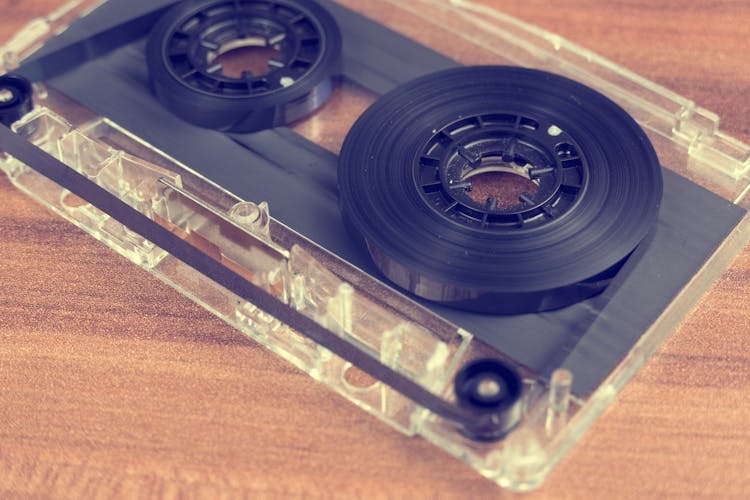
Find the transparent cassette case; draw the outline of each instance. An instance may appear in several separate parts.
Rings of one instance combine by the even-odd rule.
[[[453,377],[467,360],[489,356],[515,363],[524,377],[524,413],[520,426],[499,442],[480,442],[468,438],[453,424],[419,405],[257,307],[245,301],[19,161],[6,155],[0,166],[15,185],[80,228],[362,408],[409,436],[418,435],[462,460],[502,487],[523,491],[537,487],[659,345],[670,334],[750,237],[750,216],[745,215],[697,273],[648,328],[608,377],[584,398],[570,393],[576,373],[561,368],[544,377],[391,289],[281,223],[263,199],[243,200],[107,118],[102,118],[43,83],[35,84],[35,109],[11,128],[156,222],[355,347],[448,401],[454,400]],[[653,142],[662,165],[744,209],[750,208],[750,148],[718,130],[718,117],[684,98],[559,37],[475,3],[460,0],[346,1],[341,3],[464,64],[506,64],[537,68],[568,76],[609,96],[638,121]],[[333,107],[295,124],[294,131],[331,150],[338,151],[347,129],[376,96],[346,81],[333,97]],[[46,41],[104,2],[72,2],[46,18],[34,21],[2,48],[4,71],[12,71]]]

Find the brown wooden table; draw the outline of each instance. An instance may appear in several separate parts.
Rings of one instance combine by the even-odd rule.
[[[467,467],[421,440],[403,437],[312,380],[17,191],[2,176],[0,188],[0,496],[175,496],[180,493],[213,497],[255,496],[367,497],[491,497],[502,492]],[[736,260],[675,335],[671,337],[533,496],[572,497],[750,496],[750,247]],[[750,143],[750,3],[737,1],[675,1],[511,0],[493,3],[506,12],[563,35],[694,100],[721,115],[725,132]],[[1,1],[0,38],[6,38],[26,22],[60,4],[62,0]]]

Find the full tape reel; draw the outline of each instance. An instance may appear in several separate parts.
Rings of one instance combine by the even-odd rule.
[[[378,268],[392,281],[415,295],[462,309],[501,314],[536,312],[563,307],[601,292],[655,223],[662,192],[661,168],[651,142],[633,119],[610,99],[579,83],[547,72],[520,68],[487,66],[450,69],[418,79],[385,95],[358,120],[344,142],[339,165],[340,202],[344,218],[364,241]]]

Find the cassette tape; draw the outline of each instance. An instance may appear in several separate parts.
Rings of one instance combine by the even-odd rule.
[[[0,144],[5,155],[0,166],[13,185],[263,346],[407,436],[418,436],[457,457],[502,487],[522,492],[539,486],[750,238],[750,147],[718,130],[717,115],[570,42],[474,2],[438,0],[386,1],[221,0],[128,2],[75,1],[21,31],[3,47]]]

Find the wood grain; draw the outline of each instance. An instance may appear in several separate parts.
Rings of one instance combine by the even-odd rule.
[[[204,496],[209,497],[488,497],[504,495],[496,486],[420,439],[405,438],[302,374],[20,193],[3,177],[0,184],[0,497]],[[750,247],[740,255],[696,309],[550,476],[544,487],[529,497],[746,497],[750,495]],[[724,131],[750,143],[750,54],[750,3],[735,1],[665,1],[509,0],[501,3],[485,0],[510,14],[563,35],[689,97],[722,116]],[[59,0],[1,1],[0,38],[7,38],[25,22],[63,3]]]

